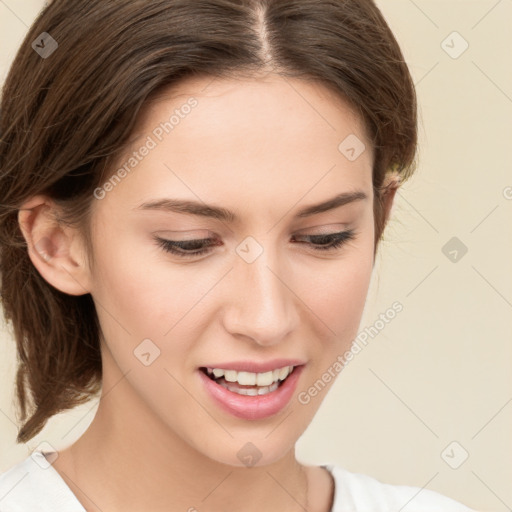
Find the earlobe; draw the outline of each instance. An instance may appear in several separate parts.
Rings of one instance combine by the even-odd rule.
[[[84,257],[79,234],[77,230],[61,224],[57,219],[57,206],[50,198],[43,196],[35,196],[21,206],[18,213],[18,220],[21,231],[27,243],[28,254],[35,267],[44,279],[54,287],[63,292],[72,295],[82,295],[90,292],[90,279],[89,270]]]

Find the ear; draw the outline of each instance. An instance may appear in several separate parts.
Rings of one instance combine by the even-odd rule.
[[[401,182],[400,176],[394,173],[387,175],[383,184],[382,199],[383,214],[384,218],[383,226],[385,227],[390,217],[390,215],[396,194]]]
[[[52,200],[45,196],[34,196],[22,205],[18,213],[18,221],[23,235],[27,243],[29,257],[41,276],[50,284],[62,292],[72,295],[83,295],[90,292],[91,277],[87,262],[86,254],[79,231],[57,222],[59,209]]]

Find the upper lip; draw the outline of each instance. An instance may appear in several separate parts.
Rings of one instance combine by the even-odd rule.
[[[300,366],[305,364],[304,361],[296,359],[276,359],[262,362],[252,361],[237,361],[216,363],[202,366],[202,368],[216,368],[230,370],[251,372],[252,373],[263,373],[288,366]]]

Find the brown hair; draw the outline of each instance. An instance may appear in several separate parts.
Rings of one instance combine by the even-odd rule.
[[[281,75],[319,81],[350,103],[363,120],[374,148],[375,248],[383,232],[382,189],[386,173],[393,168],[404,180],[412,174],[415,163],[417,137],[416,98],[413,82],[395,38],[373,0],[89,0],[85,2],[54,0],[35,20],[16,55],[3,88],[0,115],[0,189],[1,291],[5,319],[12,322],[18,357],[16,392],[22,424],[16,442],[26,442],[39,433],[51,416],[91,399],[101,388],[102,365],[99,344],[100,327],[91,295],[73,296],[61,292],[44,280],[31,262],[16,214],[26,199],[39,194],[50,196],[63,213],[59,221],[81,228],[88,248],[92,250],[88,223],[94,190],[113,173],[112,162],[126,147],[141,110],[164,88],[191,76],[234,77],[272,71]],[[45,31],[59,44],[54,52],[44,58],[31,45]]]

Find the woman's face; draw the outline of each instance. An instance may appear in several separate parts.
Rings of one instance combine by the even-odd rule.
[[[307,391],[329,370],[334,377],[340,371],[338,362],[357,334],[373,267],[374,233],[372,174],[373,153],[360,120],[345,103],[317,84],[276,77],[265,80],[189,80],[170,90],[145,111],[135,134],[140,137],[115,169],[117,177],[95,192],[92,221],[94,260],[90,289],[97,308],[105,343],[102,347],[104,386],[115,386],[114,374],[124,373],[126,393],[114,414],[148,426],[158,424],[162,433],[205,456],[230,465],[264,465],[278,460],[290,451],[311,420],[334,380],[323,381],[317,393]],[[287,371],[268,372],[289,366],[296,367],[277,389],[269,383],[286,375]],[[206,374],[215,369],[216,382]],[[341,194],[343,201],[327,204]],[[181,250],[182,256],[165,249]],[[243,383],[258,382],[257,388]]]

